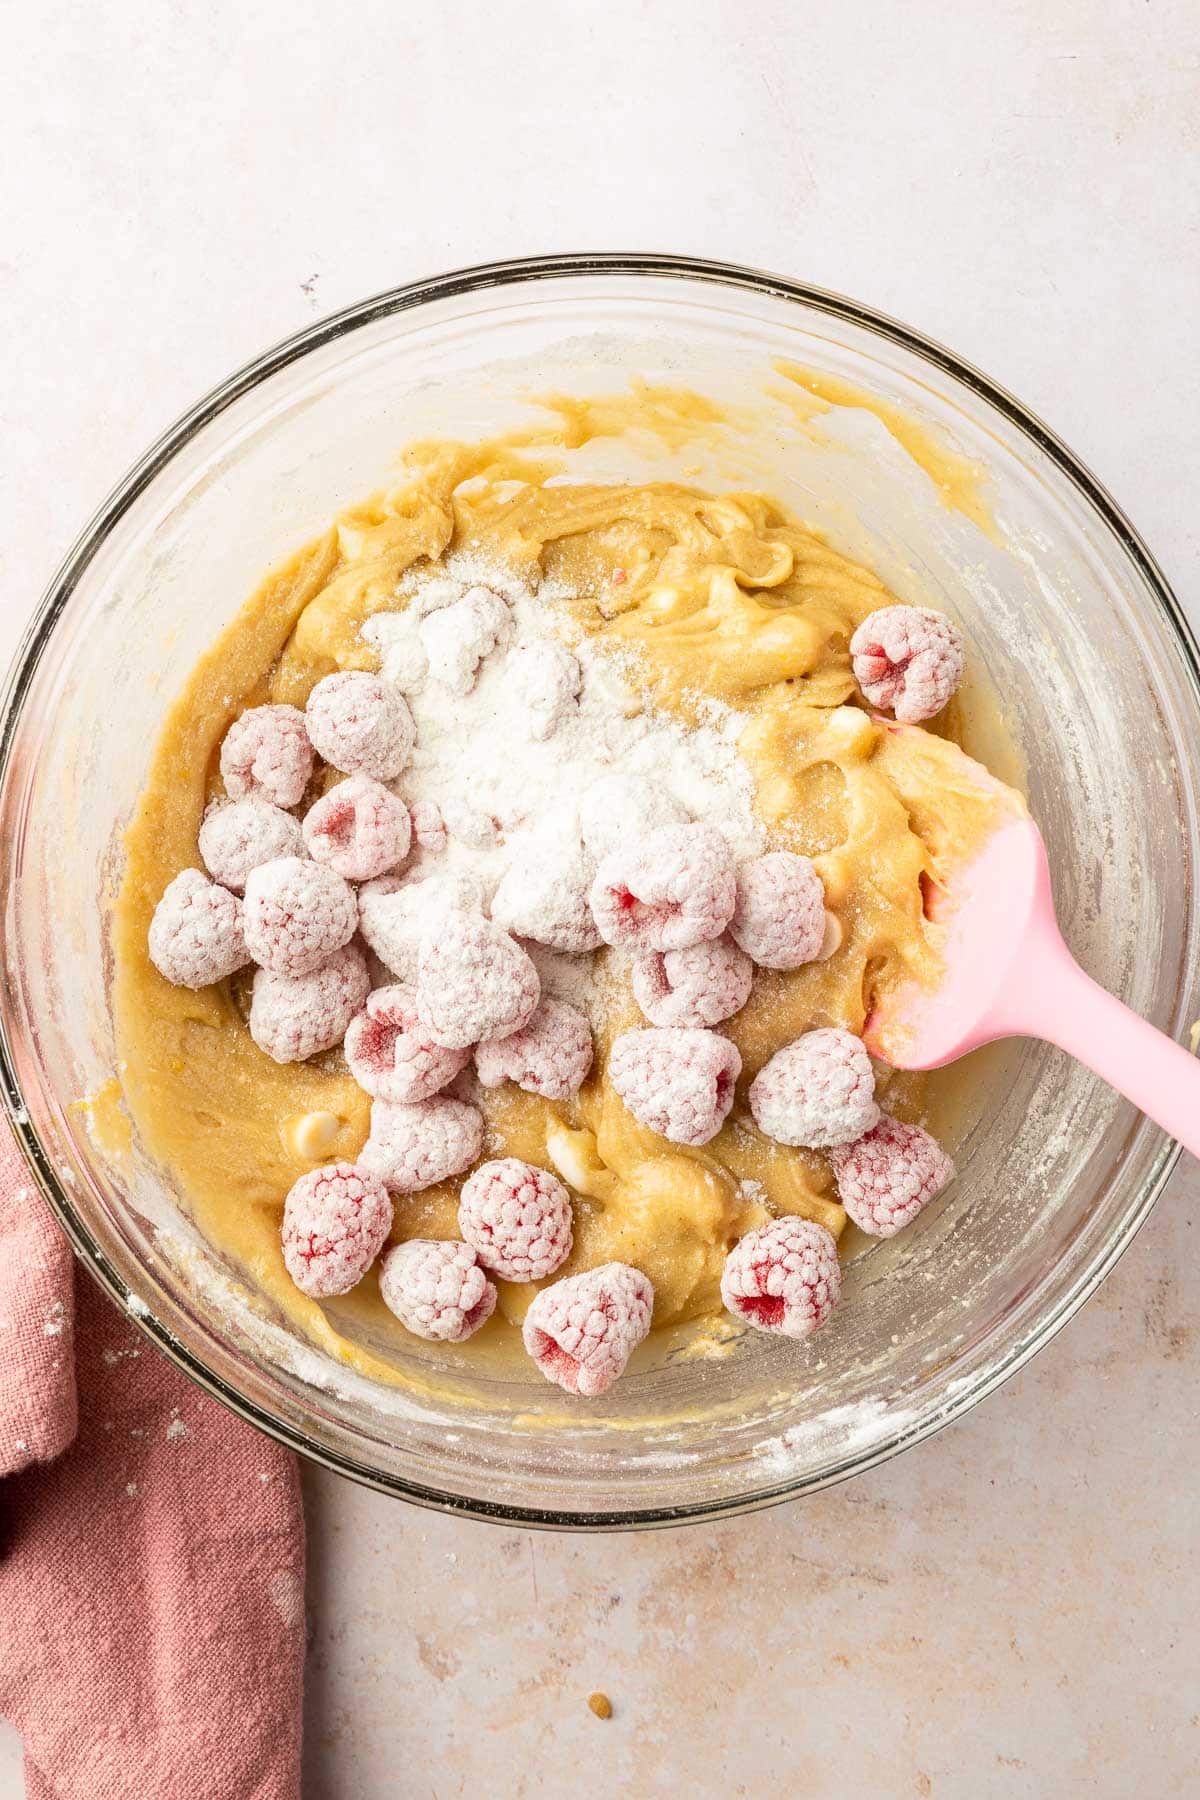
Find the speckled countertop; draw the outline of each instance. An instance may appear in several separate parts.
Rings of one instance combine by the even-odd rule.
[[[438,268],[546,249],[669,247],[761,264],[856,295],[944,340],[1023,397],[1091,464],[1129,510],[1199,623],[1200,370],[1194,348],[1200,277],[1200,48],[1189,0],[1006,0],[1003,6],[710,0],[390,8],[364,4],[354,22],[312,0],[95,7],[52,0],[10,18],[1,288],[8,341],[1,371],[0,635],[10,648],[60,552],[119,472],[194,396],[272,340],[352,298]],[[558,1799],[582,1778],[594,1799],[653,1794],[948,1797],[1194,1794],[1200,1755],[1200,1602],[1195,1561],[1200,1269],[1191,1234],[1200,1201],[1200,1170],[1177,1172],[1154,1216],[1103,1291],[1045,1353],[967,1419],[902,1459],[814,1500],[713,1527],[588,1539],[500,1530],[411,1511],[316,1472],[306,1477],[311,1549],[307,1800],[486,1793]],[[17,1741],[0,1726],[0,1800],[21,1795]],[[597,1688],[614,1702],[604,1723],[585,1704]]]

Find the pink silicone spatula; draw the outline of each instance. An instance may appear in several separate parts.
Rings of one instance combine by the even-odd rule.
[[[939,1067],[984,1044],[1009,1036],[1033,1036],[1064,1049],[1120,1092],[1200,1158],[1200,1060],[1121,1003],[1081,970],[1063,941],[1055,916],[1046,850],[1036,823],[1015,806],[1003,808],[983,848],[949,877],[939,891],[935,917],[947,927],[943,978],[935,990],[907,984],[878,1000],[863,1032],[869,1052],[895,1067],[918,1070]],[[961,757],[962,779],[1003,792],[983,768]]]

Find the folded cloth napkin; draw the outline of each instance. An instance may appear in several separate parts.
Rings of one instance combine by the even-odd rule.
[[[296,1459],[194,1387],[75,1265],[71,1250],[32,1182],[9,1131],[0,1124],[0,1713],[23,1734],[27,1800],[291,1800],[298,1795],[304,1646],[304,1537]]]

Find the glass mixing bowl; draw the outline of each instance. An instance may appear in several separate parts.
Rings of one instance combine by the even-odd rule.
[[[1196,649],[1166,584],[1134,531],[1088,471],[1022,406],[938,346],[854,303],[754,271],[666,256],[577,256],[485,267],[411,285],[347,310],[275,348],[208,396],[149,451],[89,524],[50,587],[8,679],[0,752],[0,842],[5,924],[2,1053],[5,1101],[37,1180],[87,1265],[162,1348],[221,1400],[316,1461],[427,1505],[557,1526],[653,1524],[718,1515],[817,1489],[913,1444],[974,1404],[1047,1341],[1091,1293],[1145,1218],[1177,1155],[1160,1132],[1082,1069],[1032,1043],[984,1057],[973,1077],[982,1102],[957,1147],[961,1176],[910,1231],[851,1264],[840,1311],[808,1346],[748,1334],[723,1356],[661,1355],[589,1409],[530,1377],[459,1376],[445,1393],[372,1386],[297,1342],[246,1282],[196,1238],[164,1172],[90,1128],[85,1098],[114,1077],[104,908],[120,869],[120,831],[138,795],[165,706],[267,566],[381,482],[403,443],[425,434],[476,436],[541,417],[531,394],[623,392],[631,377],[697,389],[736,406],[736,424],[679,449],[648,436],[595,442],[569,472],[763,486],[880,572],[901,597],[947,606],[969,633],[982,718],[994,696],[1024,759],[1030,802],[1049,843],[1064,931],[1087,969],[1134,1008],[1177,1036],[1200,1011],[1196,894],[1200,695]],[[807,365],[874,398],[821,412],[779,399],[778,358]],[[960,510],[937,445],[977,465],[986,514]]]

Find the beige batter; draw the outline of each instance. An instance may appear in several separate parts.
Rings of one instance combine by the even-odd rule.
[[[532,436],[476,445],[424,443],[408,453],[406,481],[338,519],[329,532],[272,573],[199,665],[164,723],[144,796],[128,832],[126,872],[115,914],[115,1015],[125,1101],[144,1151],[166,1168],[202,1233],[315,1342],[365,1372],[395,1377],[387,1352],[414,1346],[381,1303],[374,1271],[329,1314],[293,1287],[282,1265],[278,1228],[288,1187],[317,1160],[354,1157],[368,1133],[369,1099],[348,1076],[339,1050],[302,1065],[277,1066],[253,1045],[244,1021],[249,974],[197,993],[170,986],[150,965],[146,945],[152,908],[180,868],[199,865],[196,835],[206,802],[221,790],[216,754],[228,726],[244,708],[268,700],[303,706],[313,683],[333,670],[377,666],[359,630],[369,616],[404,605],[396,592],[403,572],[463,549],[509,565],[531,585],[553,574],[578,597],[565,604],[584,633],[638,652],[646,703],[690,721],[700,696],[728,702],[747,718],[738,746],[756,781],[756,807],[773,846],[812,855],[845,936],[833,958],[789,974],[758,972],[747,1007],[723,1027],[743,1055],[743,1091],[775,1049],[813,1027],[838,1023],[860,1031],[872,992],[904,979],[933,980],[938,970],[937,930],[923,915],[923,878],[937,880],[948,844],[960,852],[987,828],[979,797],[957,785],[935,732],[887,734],[858,705],[846,644],[860,620],[893,598],[871,572],[848,561],[759,492],[713,495],[666,483],[636,487],[545,485],[560,466]],[[846,1223],[825,1157],[764,1139],[741,1103],[718,1136],[701,1149],[676,1148],[638,1126],[604,1077],[607,1041],[642,1016],[617,984],[591,1078],[575,1101],[552,1104],[509,1087],[481,1097],[489,1128],[486,1153],[549,1163],[548,1138],[576,1170],[575,1250],[559,1277],[615,1258],[638,1265],[655,1284],[657,1327],[720,1315],[719,1276],[727,1248],[774,1212],[799,1212],[842,1236]],[[648,395],[618,411],[559,401],[562,446],[620,432],[644,405],[685,433],[707,404],[686,395]],[[455,1182],[397,1202],[394,1237],[457,1236]],[[472,1359],[504,1350],[534,1290],[501,1285],[497,1317],[454,1355]],[[920,1118],[931,1101],[920,1078],[882,1072],[889,1110]],[[325,1140],[304,1144],[298,1123],[314,1112],[332,1115]],[[935,728],[956,741],[959,723],[954,702]]]

